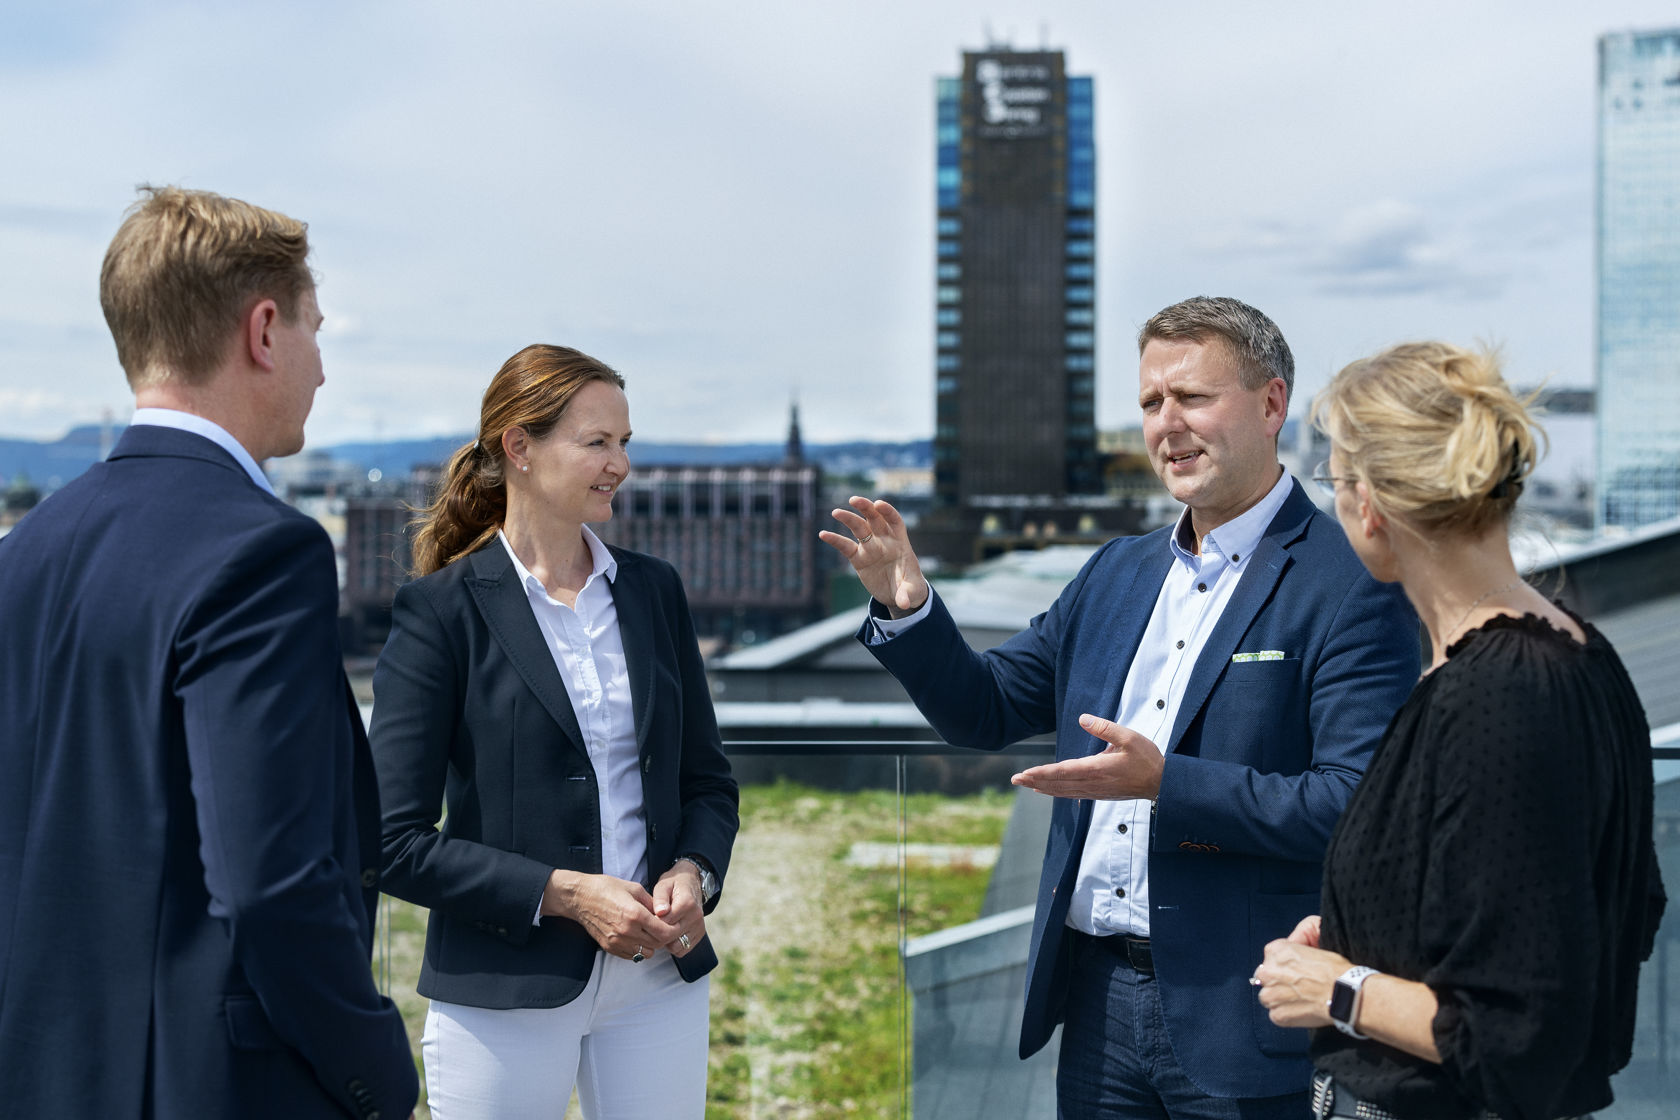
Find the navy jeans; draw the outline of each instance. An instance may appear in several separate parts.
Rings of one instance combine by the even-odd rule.
[[[1303,1120],[1310,1115],[1309,1088],[1285,1096],[1247,1099],[1211,1097],[1197,1089],[1180,1067],[1167,1036],[1156,977],[1142,973],[1081,935],[1070,937],[1070,982],[1057,1072],[1058,1120]]]

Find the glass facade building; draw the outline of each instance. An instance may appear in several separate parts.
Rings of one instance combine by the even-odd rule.
[[[1599,41],[1597,236],[1598,523],[1602,527],[1633,527],[1680,516],[1680,28],[1663,31],[1605,34]]]
[[[1092,78],[1067,76],[1063,52],[995,49],[964,53],[962,75],[937,80],[935,300],[935,503],[945,509],[1002,506],[1098,493],[1101,488],[1095,437],[1096,267],[1094,103]]]

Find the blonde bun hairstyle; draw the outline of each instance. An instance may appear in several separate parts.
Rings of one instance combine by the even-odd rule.
[[[1312,404],[1312,422],[1332,440],[1340,459],[1339,470],[1365,483],[1377,512],[1425,534],[1479,535],[1493,525],[1507,522],[1543,447],[1546,436],[1530,416],[1528,400],[1519,400],[1501,376],[1497,355],[1490,351],[1469,351],[1440,341],[1401,344],[1344,367]]]

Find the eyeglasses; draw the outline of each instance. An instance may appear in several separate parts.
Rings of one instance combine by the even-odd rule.
[[[1334,497],[1336,493],[1335,484],[1339,482],[1354,483],[1357,479],[1345,476],[1336,476],[1331,473],[1330,459],[1324,459],[1314,468],[1311,478],[1327,496]]]

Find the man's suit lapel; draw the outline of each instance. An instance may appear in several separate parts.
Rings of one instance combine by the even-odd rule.
[[[1167,749],[1175,750],[1187,728],[1202,708],[1245,635],[1271,597],[1292,560],[1287,549],[1300,537],[1315,508],[1297,482],[1292,481],[1292,491],[1268,528],[1195,664],[1180,705]]]
[[[1102,684],[1102,698],[1092,714],[1111,719],[1118,715],[1124,684],[1172,562],[1165,532],[1145,547],[1149,550],[1141,562],[1125,566],[1131,574],[1101,589],[1092,605],[1090,617],[1110,619],[1113,629],[1105,641],[1106,656],[1098,670]],[[1071,861],[1065,870],[1062,888],[1063,915],[1072,879],[1094,812],[1094,802],[1084,799],[1070,804],[1058,799],[1056,809],[1073,813],[1073,838],[1070,845]],[[1087,734],[1076,737],[1086,755],[1097,754],[1105,747],[1102,741]],[[1058,736],[1059,746],[1071,737]]]
[[[632,701],[638,756],[643,749],[648,729],[653,686],[655,659],[652,637],[651,596],[640,565],[620,554],[615,578],[611,585],[626,662]]]
[[[1117,718],[1124,685],[1172,563],[1172,557],[1166,534],[1162,533],[1158,542],[1142,562],[1130,566],[1130,579],[1106,588],[1104,594],[1110,597],[1106,609],[1099,609],[1095,616],[1111,618],[1114,629],[1106,644],[1108,655],[1100,670],[1103,689],[1101,704],[1091,713],[1106,719]],[[1085,736],[1086,754],[1099,753],[1104,744],[1095,737]]]
[[[497,540],[468,557],[473,573],[463,579],[487,626],[522,679],[566,735],[581,750],[587,750],[570,700],[528,599],[503,545]]]

